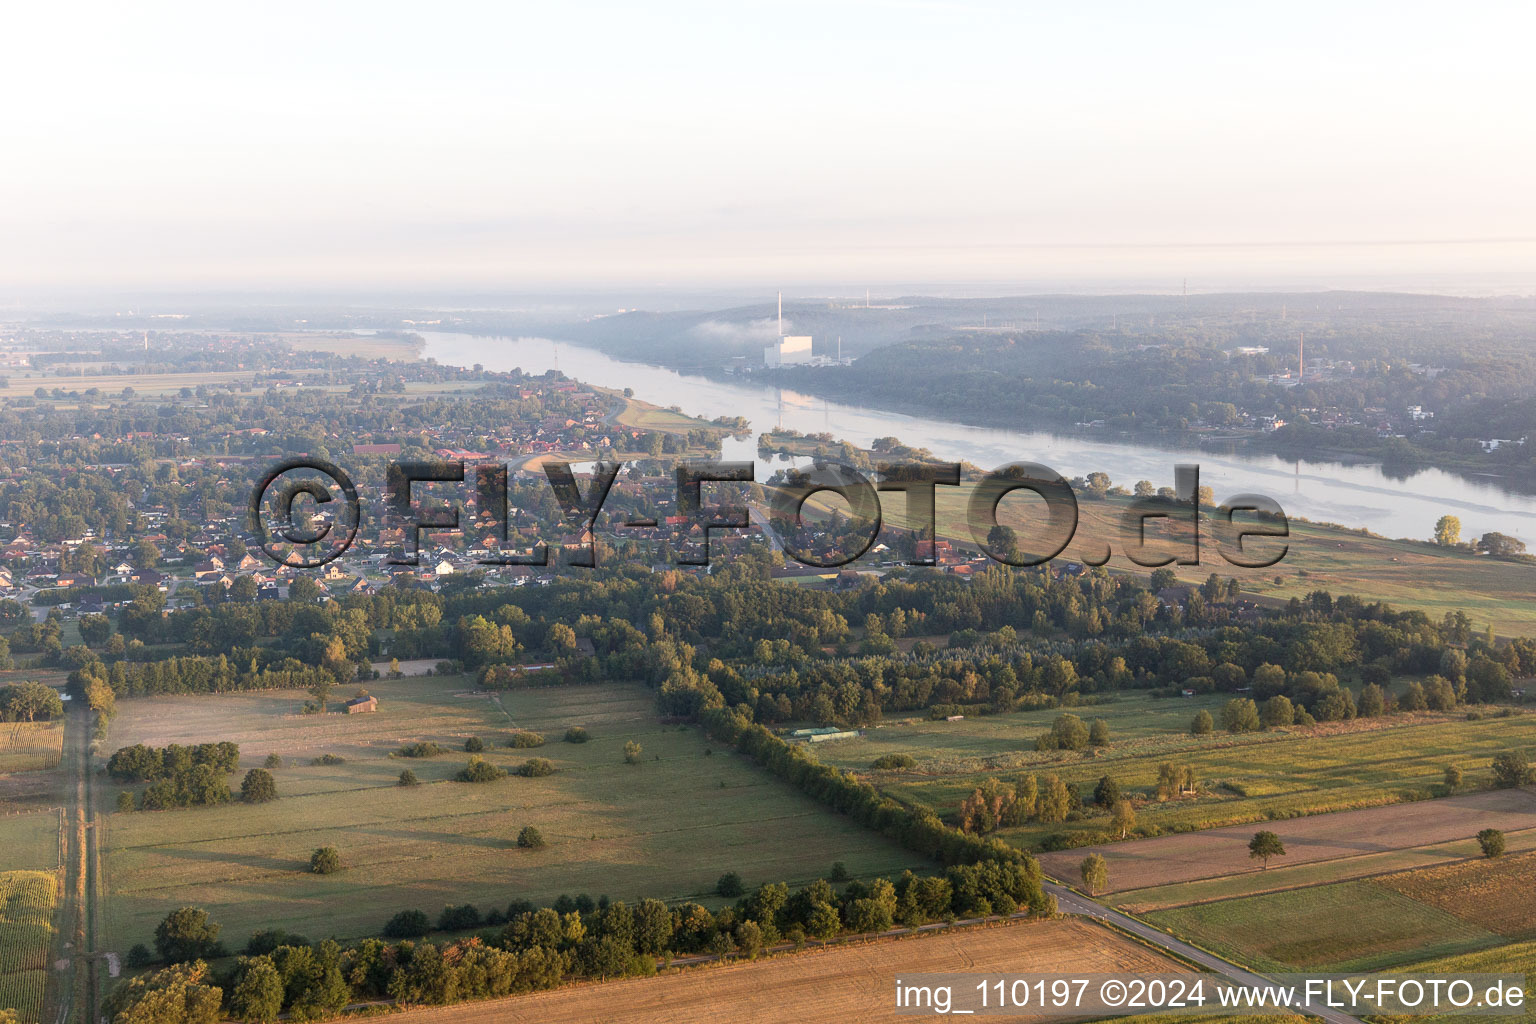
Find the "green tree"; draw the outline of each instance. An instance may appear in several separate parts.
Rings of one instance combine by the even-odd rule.
[[[285,992],[283,980],[269,956],[243,957],[238,960],[229,1002],[232,1015],[237,1019],[252,1024],[269,1024],[277,1020],[282,1008]]]
[[[1271,831],[1264,830],[1256,832],[1249,844],[1250,859],[1261,859],[1263,866],[1267,871],[1267,861],[1272,857],[1285,855],[1286,851],[1281,840],[1277,834]]]
[[[740,875],[735,872],[728,872],[719,877],[715,888],[717,895],[729,899],[733,899],[742,895],[744,891],[744,886]]]
[[[1497,754],[1492,763],[1492,769],[1495,785],[1501,788],[1512,788],[1529,784],[1533,781],[1532,770],[1524,753],[1519,750]]]
[[[1265,701],[1261,716],[1263,725],[1270,728],[1293,725],[1295,721],[1295,707],[1289,698],[1283,694],[1278,694]]]
[[[206,911],[193,907],[183,907],[171,912],[156,928],[154,944],[160,959],[165,962],[176,964],[200,960],[217,955],[217,941],[221,927],[210,920]]]
[[[207,963],[197,960],[127,980],[119,984],[104,1001],[103,1012],[110,1024],[218,1024],[221,1018],[222,990],[205,982],[208,972]]]
[[[1194,716],[1191,724],[1190,731],[1192,735],[1206,735],[1213,732],[1214,726],[1213,718],[1208,710],[1200,709]]]
[[[1222,710],[1222,725],[1228,732],[1239,733],[1259,731],[1261,727],[1261,722],[1255,702],[1248,698],[1233,698],[1226,703]]]
[[[1485,828],[1478,833],[1476,838],[1485,857],[1491,859],[1500,857],[1504,854],[1506,846],[1505,834],[1496,828]]]
[[[1095,894],[1108,885],[1108,872],[1107,863],[1104,857],[1096,852],[1085,857],[1080,864],[1080,872],[1084,884],[1090,894]]]
[[[1112,808],[1122,797],[1121,787],[1109,774],[1100,778],[1094,790],[1094,803],[1107,810]]]
[[[545,846],[545,841],[538,829],[530,824],[522,828],[517,837],[516,844],[519,848],[530,849],[538,849]]]
[[[280,770],[283,766],[283,764],[281,756],[274,752],[267,755],[264,762],[264,768],[270,771]]]
[[[1112,827],[1122,840],[1136,827],[1136,816],[1132,805],[1129,800],[1122,798],[1115,803],[1112,809],[1111,818]]]
[[[1110,742],[1110,732],[1108,724],[1105,720],[1097,718],[1091,722],[1089,729],[1089,744],[1094,747],[1104,747]]]
[[[1368,683],[1362,687],[1358,705],[1358,714],[1362,717],[1378,717],[1386,713],[1386,696],[1382,687],[1374,683]]]
[[[335,846],[325,846],[316,849],[312,855],[310,863],[310,871],[315,874],[326,875],[336,873],[342,869],[341,854]]]
[[[1454,546],[1459,544],[1462,526],[1461,522],[1457,516],[1447,514],[1443,516],[1436,522],[1434,534],[1436,543],[1442,546]]]
[[[1463,783],[1463,771],[1457,764],[1450,764],[1445,767],[1444,776],[1445,786],[1448,792],[1455,793],[1460,789]]]
[[[397,785],[403,787],[419,786],[419,780],[413,771],[409,769],[405,769],[400,774],[397,781]]]
[[[1065,820],[1071,808],[1070,796],[1063,781],[1057,775],[1050,775],[1045,778],[1038,804],[1037,817],[1043,823],[1058,823]]]
[[[254,804],[264,803],[275,799],[277,795],[275,781],[272,775],[264,769],[256,768],[247,772],[241,784],[241,798],[244,802]]]

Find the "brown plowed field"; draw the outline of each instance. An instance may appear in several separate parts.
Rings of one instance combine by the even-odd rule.
[[[1348,858],[1469,838],[1488,827],[1512,832],[1536,827],[1536,794],[1527,789],[1508,789],[1395,805],[1236,826],[1121,843],[1041,854],[1038,859],[1048,875],[1075,883],[1080,862],[1090,852],[1101,852],[1109,863],[1109,893],[1260,870],[1260,863],[1250,858],[1247,845],[1257,830],[1270,830],[1280,836],[1287,854],[1269,861],[1272,867]]]

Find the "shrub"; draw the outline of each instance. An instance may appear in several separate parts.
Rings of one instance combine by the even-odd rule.
[[[588,732],[584,727],[574,726],[567,729],[564,735],[564,742],[577,744],[589,742],[590,737]]]
[[[1094,719],[1089,728],[1089,742],[1091,746],[1100,747],[1107,745],[1110,741],[1110,730],[1107,722],[1102,719]]]
[[[745,892],[743,880],[736,872],[727,872],[718,879],[716,887],[716,892],[719,896],[730,899],[740,897]]]
[[[434,757],[445,753],[445,749],[435,742],[427,741],[418,741],[403,746],[395,752],[396,756],[416,759]]]
[[[132,969],[139,969],[148,966],[154,962],[154,955],[144,943],[138,943],[133,946],[125,956],[125,965]]]
[[[432,925],[427,915],[419,910],[408,910],[399,912],[387,922],[383,929],[383,935],[388,938],[403,939],[414,939],[427,935]]]
[[[484,742],[478,737],[470,737],[465,740],[464,747],[465,751],[471,753],[479,753],[485,750]]]
[[[461,931],[479,927],[483,921],[478,909],[472,904],[446,906],[440,914],[437,924],[437,929],[443,931]]]
[[[275,753],[270,753],[266,758],[264,762],[264,768],[270,771],[279,770],[283,765],[282,757]]]
[[[625,763],[636,764],[640,762],[642,754],[642,748],[640,744],[632,740],[626,742],[623,749]]]
[[[1190,731],[1192,735],[1206,735],[1212,733],[1214,729],[1214,721],[1209,711],[1202,709],[1195,714],[1191,724]]]
[[[555,770],[554,764],[550,760],[543,758],[532,758],[526,761],[515,770],[517,775],[532,778],[543,777],[553,774]]]
[[[522,749],[539,747],[545,744],[546,740],[540,733],[529,731],[514,732],[509,738],[507,746],[516,749]]]
[[[508,773],[498,766],[491,764],[478,755],[473,755],[465,768],[460,771],[456,777],[460,782],[481,783],[494,781],[505,777]]]
[[[883,770],[906,770],[915,768],[917,763],[915,758],[908,754],[886,754],[876,759],[872,764],[872,769]]]
[[[327,753],[315,758],[311,760],[310,764],[314,766],[330,766],[345,764],[345,758],[338,755]]]
[[[518,847],[526,849],[538,849],[546,846],[545,841],[538,829],[529,824],[521,829],[516,841]]]
[[[838,860],[832,866],[828,876],[829,881],[835,883],[842,883],[847,881],[852,877],[844,862]]]
[[[310,863],[310,871],[315,874],[328,875],[341,870],[342,866],[339,850],[332,846],[326,846],[317,849],[313,852]]]
[[[134,794],[130,791],[123,791],[118,794],[116,804],[118,812],[134,811]]]
[[[1487,828],[1480,831],[1477,835],[1478,842],[1485,857],[1490,859],[1502,856],[1505,851],[1506,842],[1504,833],[1498,829]]]
[[[416,786],[420,784],[419,780],[413,771],[409,769],[405,769],[400,774],[398,778],[397,785],[403,787]]]

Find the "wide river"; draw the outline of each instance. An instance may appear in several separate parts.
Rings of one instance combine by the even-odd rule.
[[[706,418],[742,416],[752,424],[753,440],[726,442],[724,455],[738,459],[755,458],[755,434],[778,427],[809,433],[826,432],[861,446],[878,437],[894,436],[906,444],[929,449],[940,458],[990,467],[1017,460],[1046,464],[1068,478],[1100,470],[1127,488],[1141,478],[1171,487],[1176,463],[1198,463],[1202,482],[1212,487],[1218,501],[1244,492],[1270,495],[1291,515],[1368,529],[1392,537],[1429,538],[1439,517],[1448,513],[1461,518],[1464,538],[1496,531],[1516,536],[1536,550],[1536,498],[1438,470],[1427,470],[1396,480],[1374,465],[1287,460],[1264,454],[1233,454],[1205,449],[1149,446],[1038,432],[985,427],[834,402],[742,378],[724,381],[689,375],[651,364],[621,361],[591,348],[542,338],[489,337],[443,332],[419,332],[426,342],[424,355],[445,364],[542,373],[552,368],[590,384],[617,389],[630,388],[638,399]]]

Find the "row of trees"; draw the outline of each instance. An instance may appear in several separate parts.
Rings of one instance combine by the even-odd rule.
[[[113,1022],[215,1021],[222,1005],[235,1020],[269,1024],[282,1014],[295,1021],[324,1019],[352,1002],[388,999],[403,1005],[439,1005],[551,988],[567,980],[655,973],[659,959],[698,954],[752,958],[767,948],[960,918],[1014,913],[1031,906],[1040,914],[1055,910],[1049,902],[1031,903],[1038,891],[1038,877],[1021,862],[988,861],[950,867],[942,874],[849,882],[840,892],[823,879],[794,891],[785,883],[766,884],[715,912],[695,902],[673,907],[653,898],[634,905],[562,898],[554,907],[535,908],[523,902],[485,916],[472,905],[446,907],[436,923],[447,932],[494,926],[472,937],[439,943],[423,941],[431,922],[421,911],[401,912],[385,930],[410,936],[393,942],[374,938],[345,949],[332,940],[316,943],[278,933],[254,935],[244,955],[218,973],[209,972],[204,959],[224,955],[219,926],[197,907],[175,910],[156,930],[155,953],[172,967],[119,985],[107,1003]],[[159,1016],[169,1004],[194,1010],[202,1016]]]

